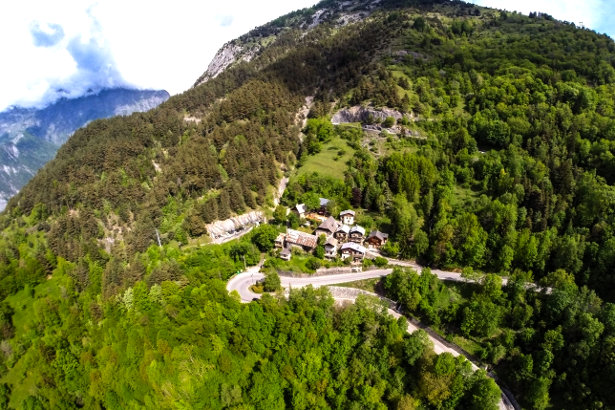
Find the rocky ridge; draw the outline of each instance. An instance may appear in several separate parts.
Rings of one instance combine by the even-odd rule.
[[[355,0],[340,2],[331,2],[324,7],[315,7],[297,11],[258,28],[239,38],[226,43],[218,51],[208,66],[207,70],[198,78],[194,85],[195,87],[217,76],[226,69],[240,62],[249,62],[261,53],[263,49],[269,45],[278,38],[280,34],[288,30],[297,29],[301,30],[303,37],[311,30],[323,23],[330,23],[338,27],[344,26],[368,18],[382,0],[374,0],[363,2]]]

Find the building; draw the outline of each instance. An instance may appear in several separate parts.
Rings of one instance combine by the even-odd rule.
[[[379,248],[384,245],[388,240],[388,236],[390,236],[386,233],[381,232],[378,230],[374,231],[371,231],[368,236],[366,240],[367,243],[370,247]]]
[[[340,224],[337,220],[332,217],[328,217],[325,221],[321,223],[315,231],[315,235],[319,237],[322,233],[327,237],[333,236],[338,229]]]
[[[293,210],[301,219],[305,218],[306,212],[306,208],[305,204],[301,203],[303,204],[296,204],[295,208]]]
[[[360,244],[362,243],[365,237],[365,228],[362,227],[358,225],[356,225],[351,228],[350,229],[349,233],[348,238],[349,241],[354,242]]]
[[[355,218],[355,212],[352,210],[345,210],[340,213],[340,219],[342,223],[343,224],[348,225],[350,226],[354,224]]]
[[[342,244],[340,249],[342,256],[342,258],[346,259],[348,258],[352,258],[353,262],[361,262],[365,255],[366,249],[362,245],[352,242],[349,242]]]
[[[291,229],[288,229],[285,239],[285,246],[295,247],[303,249],[304,251],[311,252],[316,248],[317,244],[317,236],[309,234],[304,232]]]
[[[275,247],[280,249],[284,247],[285,240],[286,236],[286,234],[282,233],[280,233],[276,238],[274,242]]]
[[[286,247],[280,251],[279,257],[284,260],[288,261],[290,260],[292,255],[291,250],[290,248]]]
[[[330,258],[332,259],[336,257],[337,256],[338,246],[338,242],[335,238],[331,237],[329,237],[324,245],[325,255],[326,258]]]
[[[348,236],[350,231],[350,226],[346,225],[340,225],[334,234],[334,238],[338,240],[338,242],[345,242],[348,240]]]

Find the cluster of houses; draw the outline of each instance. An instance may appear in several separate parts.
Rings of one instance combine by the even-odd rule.
[[[370,248],[379,248],[387,242],[388,234],[376,230],[371,232],[366,236],[365,228],[355,224],[355,213],[352,209],[340,212],[339,221],[331,216],[320,218],[321,222],[312,235],[301,231],[290,229],[284,234],[280,234],[275,241],[276,247],[280,248],[280,259],[289,260],[291,256],[291,249],[295,247],[311,253],[316,247],[320,236],[324,235],[326,239],[324,245],[325,257],[332,259],[336,257],[339,252],[344,259],[351,258],[352,262],[358,263],[362,261],[367,251],[366,246]],[[296,206],[296,212],[302,217],[301,213],[305,213],[305,207],[302,203]],[[326,200],[321,199],[321,212],[326,206]]]

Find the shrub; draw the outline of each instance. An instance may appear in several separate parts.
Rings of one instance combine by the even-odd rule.
[[[384,267],[388,265],[388,261],[386,258],[378,256],[379,257],[374,258],[373,260],[373,264],[378,267]]]

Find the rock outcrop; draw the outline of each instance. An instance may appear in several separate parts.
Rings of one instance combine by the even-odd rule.
[[[204,74],[197,80],[194,86],[198,86],[198,85],[216,77],[228,67],[233,64],[242,61],[249,62],[257,55],[261,48],[259,44],[244,45],[236,40],[233,41],[226,43],[215,55]]]
[[[266,221],[263,212],[257,211],[253,211],[221,221],[214,222],[206,226],[207,231],[212,239],[216,240],[223,237],[232,236],[248,228]]]
[[[325,7],[319,8],[313,7],[300,12],[292,13],[283,20],[278,19],[254,30],[239,38],[224,44],[211,61],[207,69],[197,80],[194,85],[195,87],[217,76],[226,69],[241,61],[250,61],[255,57],[265,48],[274,43],[279,35],[289,29],[299,29],[304,31],[303,36],[316,27],[324,23],[328,23],[338,27],[358,22],[369,17],[378,6],[381,0],[348,0],[341,2],[332,2]]]
[[[396,121],[405,116],[399,111],[387,108],[380,108],[378,109],[370,107],[354,106],[353,107],[342,109],[338,111],[333,115],[331,120],[333,124],[350,123],[381,123],[388,117],[393,117]]]

